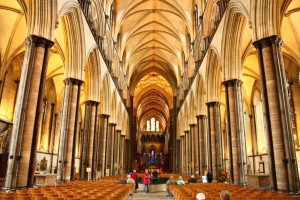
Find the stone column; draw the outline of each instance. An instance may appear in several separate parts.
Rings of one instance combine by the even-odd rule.
[[[185,158],[184,162],[185,170],[184,172],[187,176],[189,173],[189,131],[185,131],[184,146],[184,158]]]
[[[241,184],[245,183],[245,175],[247,167],[246,146],[245,142],[244,123],[243,99],[242,96],[242,81],[236,79],[230,80],[224,82],[225,87],[226,91],[226,105],[228,126],[229,150],[229,156],[231,175],[232,181],[237,184]]]
[[[20,83],[17,95],[17,100],[15,105],[15,109],[12,132],[9,150],[9,156],[6,175],[5,184],[6,188],[24,187],[25,186],[29,187],[32,186],[34,177],[35,163],[39,125],[40,115],[42,111],[42,102],[49,56],[49,51],[53,43],[53,42],[41,37],[32,35],[26,38],[26,49],[21,74]]]
[[[40,151],[45,151],[46,146],[47,145],[43,143],[43,141],[48,139],[48,134],[46,130],[46,125],[48,105],[48,99],[44,98],[43,99],[43,108],[41,114],[40,112],[40,117],[41,119],[39,121],[39,131],[38,142],[37,150]]]
[[[82,154],[80,164],[81,165],[80,176],[82,178],[87,178],[88,173],[87,175],[86,168],[90,168],[92,169],[91,176],[92,180],[94,178],[95,172],[94,174],[95,165],[93,157],[94,157],[95,139],[96,122],[97,110],[98,102],[92,101],[91,100],[85,102],[85,108],[84,125],[84,129],[82,143]]]
[[[266,120],[268,147],[268,152],[270,167],[270,172],[272,187],[275,190],[280,189],[295,192],[299,192],[299,179],[294,145],[293,134],[291,123],[290,106],[288,101],[287,86],[285,71],[281,49],[283,43],[281,38],[276,35],[259,40],[253,43],[257,50],[257,54],[260,71],[260,75],[262,88],[263,100],[266,116]]]
[[[191,165],[191,169],[190,173],[194,175],[196,170],[195,169],[195,152],[196,154],[195,149],[195,137],[196,124],[190,124],[190,146],[191,152],[190,150],[191,157],[190,155],[191,162],[190,160]]]
[[[60,132],[58,160],[58,172],[59,180],[62,181],[68,180],[72,180],[75,172],[74,165],[75,167],[75,153],[76,143],[77,123],[79,110],[80,92],[81,84],[84,83],[80,80],[72,78],[67,78],[64,82],[65,84],[64,95],[62,107],[62,114]]]
[[[114,145],[114,136],[115,128],[116,124],[112,123],[109,123],[107,139],[106,157],[106,166],[110,171],[109,170],[109,175],[113,175],[113,161]]]
[[[195,167],[194,165],[195,175],[197,172],[199,176],[201,174],[199,174],[200,172],[200,168],[199,153],[199,145],[200,147],[199,138],[199,133],[198,126],[199,125],[195,124],[194,133],[194,138],[193,142],[194,144],[194,159]]]
[[[52,130],[54,126],[54,124],[56,121],[55,115],[57,114],[54,114],[55,107],[55,103],[51,103],[50,114],[50,116],[48,128],[49,136],[48,151],[50,153],[52,152],[53,146],[52,148],[54,134],[55,134]]]
[[[213,179],[218,180],[219,176],[218,178],[219,173],[222,168],[223,153],[222,152],[222,140],[221,123],[220,106],[220,102],[210,102],[206,104],[208,108],[208,113],[209,135],[208,140],[210,147],[210,163],[209,167],[211,170],[213,174]]]
[[[208,127],[207,123],[208,119],[207,115],[198,115],[197,118],[197,123],[199,135],[198,140],[199,147],[198,145],[199,159],[199,175],[204,175],[205,173],[208,169],[208,160],[209,156],[208,143]]]
[[[102,145],[102,141],[100,133],[100,115],[97,115],[96,124],[95,136],[94,151],[93,149],[94,158],[95,170],[100,171],[101,169],[100,164],[101,166],[101,159],[102,153],[101,149]]]
[[[181,166],[181,148],[180,143],[181,145],[181,141],[182,140],[178,139],[176,141],[176,150],[175,148],[176,152],[176,155],[174,159],[175,161],[176,159],[176,167],[174,173],[180,173],[181,171],[180,164]],[[174,137],[176,137],[175,135]]]
[[[20,80],[15,80],[16,86],[16,91],[14,97],[14,105],[16,105],[17,96],[19,87]],[[2,93],[4,91],[2,91],[0,95],[0,103],[1,105]],[[14,106],[12,114],[13,113],[15,113],[16,106],[15,108]],[[1,79],[0,81],[0,86],[1,84]],[[3,88],[1,89],[3,90]]]
[[[120,142],[121,130],[116,130],[115,133],[115,141],[114,146],[115,144],[114,160],[114,164],[115,164],[119,167],[120,167],[119,163],[120,149]],[[118,169],[118,173],[119,175],[119,171]]]
[[[181,173],[183,174],[185,169],[184,166],[185,168],[184,163],[185,163],[184,154],[185,150],[184,152],[185,146],[184,147],[185,142],[184,139],[184,135],[181,135],[180,138],[180,157],[181,161],[180,166],[180,173]]]
[[[122,135],[121,133],[121,143],[120,158],[120,170],[121,168],[124,172],[125,168],[124,163],[125,147],[125,135]]]
[[[106,156],[107,150],[107,143],[108,127],[108,123],[109,115],[104,114],[100,114],[99,117],[100,117],[99,122],[99,144],[101,144],[99,151],[100,151],[99,156],[98,158],[101,163],[100,162],[100,167],[101,175],[103,178],[106,174],[106,162],[107,154]]]
[[[58,117],[57,119],[58,114],[56,112],[54,115],[54,118],[51,124],[52,124],[51,132],[50,145],[49,152],[51,156],[50,159],[50,173],[52,173],[53,163],[54,146],[55,144],[55,137],[56,129],[57,121]]]

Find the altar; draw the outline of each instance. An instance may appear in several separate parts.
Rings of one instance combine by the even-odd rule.
[[[50,185],[54,183],[55,183],[57,176],[57,174],[36,174],[34,175],[35,179],[35,185],[40,186],[45,186]]]
[[[250,186],[258,188],[263,188],[272,186],[271,185],[270,177],[269,175],[261,174],[250,174],[246,175],[247,177],[247,185]]]

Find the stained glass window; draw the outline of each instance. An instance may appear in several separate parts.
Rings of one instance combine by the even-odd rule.
[[[148,120],[147,123],[146,131],[150,131],[151,130],[150,127],[150,120]]]
[[[151,131],[155,131],[155,118],[151,118]]]

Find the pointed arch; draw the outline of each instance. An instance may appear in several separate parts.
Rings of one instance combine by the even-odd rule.
[[[220,100],[221,88],[221,75],[220,60],[217,55],[213,49],[209,49],[208,55],[208,59],[206,69],[207,74],[206,75],[206,84],[209,89],[207,92],[207,102],[215,101],[219,101]]]
[[[84,68],[85,54],[85,50],[84,29],[82,15],[80,6],[77,1],[67,1],[62,7],[58,14],[59,18],[62,17],[63,29],[66,34],[66,44],[65,67],[65,77],[70,77],[82,80],[84,79],[83,74]]]
[[[117,113],[117,90],[113,90],[115,91],[113,92],[110,106],[110,122],[115,123],[117,122],[116,113],[117,115],[116,111]]]
[[[57,18],[56,19],[57,9],[57,1],[49,1],[39,0],[37,1],[27,1],[28,3],[28,24],[29,34],[32,35],[37,35],[37,36],[45,38],[49,40],[54,41],[55,35],[54,36],[56,22]],[[42,8],[43,12],[40,11]],[[39,23],[42,22],[44,23]]]
[[[199,74],[197,75],[196,86],[196,95],[195,99],[196,103],[196,115],[205,114],[206,112],[205,99],[206,101],[206,91],[205,87],[204,80],[201,74]]]
[[[190,106],[189,109],[190,107],[189,114],[190,118],[188,126],[190,124],[196,124],[196,113],[195,115],[196,109],[196,104],[194,92],[192,89],[190,92],[190,97],[189,101],[190,99],[189,103],[190,101],[189,106]]]
[[[91,100],[99,102],[100,100],[100,79],[101,75],[100,58],[100,53],[97,47],[96,49],[95,47],[89,55],[86,65],[85,80],[84,78],[85,88],[85,94],[86,100]]]
[[[108,114],[110,114],[109,109],[110,111],[109,103],[111,98],[110,95],[111,94],[110,89],[111,91],[110,87],[109,76],[107,72],[104,76],[101,86],[102,86],[101,94],[100,96],[100,100],[99,113],[104,114],[110,115]]]
[[[224,27],[237,27],[235,28],[226,28],[222,36],[222,40],[221,53],[222,51],[221,58],[221,65],[222,65],[224,81],[228,80],[237,79],[242,80],[242,66],[241,62],[242,58],[242,46],[244,29],[246,25],[247,17],[247,11],[241,3],[237,2],[230,2],[228,6],[228,11],[225,17],[225,23]]]

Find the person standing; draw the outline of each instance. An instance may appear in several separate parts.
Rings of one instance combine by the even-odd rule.
[[[136,190],[138,189],[138,176],[136,172],[136,170],[133,170],[132,174],[131,172],[131,177],[135,182],[135,187],[134,191],[136,194]]]
[[[207,181],[208,183],[212,183],[213,177],[213,175],[210,169],[209,172],[208,170],[206,177],[207,175]]]
[[[145,172],[142,177],[143,182],[144,186],[144,193],[145,195],[147,189],[147,194],[150,194],[150,190],[149,186],[150,188],[151,178],[151,172],[150,174],[146,168],[145,171]]]

